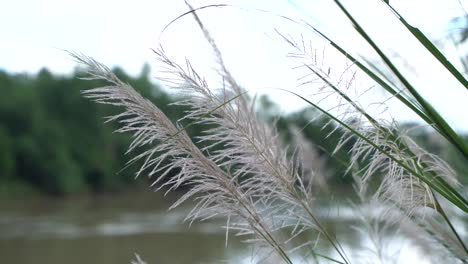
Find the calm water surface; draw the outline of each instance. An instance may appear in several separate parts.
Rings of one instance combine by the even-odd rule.
[[[93,263],[106,264],[129,264],[136,252],[150,264],[168,263],[175,264],[210,263],[251,263],[251,253],[246,246],[234,238],[230,238],[228,248],[225,247],[225,231],[220,227],[224,224],[222,219],[193,224],[190,228],[183,220],[189,209],[189,205],[170,211],[166,210],[177,197],[171,196],[164,197],[159,193],[141,193],[113,194],[66,198],[27,197],[0,201],[0,249],[1,263],[22,264],[89,264]],[[352,248],[366,242],[350,229],[356,219],[351,211],[341,210],[339,219],[327,220],[328,228],[336,230],[346,247]],[[424,263],[424,259],[412,248],[404,258],[409,263]],[[331,211],[324,206],[325,215]],[[402,244],[402,240],[395,243]],[[416,258],[418,262],[411,262]],[[304,263],[299,259],[297,263]]]
[[[243,245],[236,241],[232,241],[226,250],[224,231],[220,228],[222,224],[221,220],[195,224],[190,227],[183,220],[189,208],[183,207],[170,211],[166,210],[176,198],[171,196],[165,197],[158,193],[135,193],[133,194],[113,194],[91,197],[77,197],[62,199],[39,197],[30,197],[0,201],[0,249],[1,263],[36,264],[72,264],[95,263],[106,264],[129,263],[134,257],[134,253],[138,253],[151,263],[217,263],[225,258],[235,259],[237,255],[242,254]]]

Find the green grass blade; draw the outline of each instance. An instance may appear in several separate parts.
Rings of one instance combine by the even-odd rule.
[[[292,91],[284,89],[279,89],[292,94],[304,101],[319,111],[326,116],[339,124],[340,126],[354,134],[357,137],[361,139],[386,156],[399,165],[407,171],[425,183],[431,188],[449,201],[457,207],[466,213],[468,213],[468,202],[465,198],[452,188],[448,188],[442,184],[435,182],[430,179],[427,179],[427,176],[421,174],[415,171],[402,162],[401,160],[387,152],[386,150],[379,146],[351,127],[333,115],[316,104],[312,102],[306,98]]]
[[[397,12],[392,6],[390,6],[388,2],[384,1],[386,5],[399,20],[415,38],[417,38],[420,43],[440,62],[467,90],[468,88],[468,81],[464,77],[442,53],[426,36],[426,35],[417,28],[412,26],[404,19],[402,15]]]
[[[417,91],[383,52],[347,10],[341,3],[339,0],[334,0],[337,5],[350,21],[358,33],[363,37],[390,69],[409,92],[420,104],[431,121],[428,124],[434,127],[451,143],[462,153],[464,157],[468,160],[468,147],[448,123],[442,117]]]
[[[324,75],[307,65],[304,65],[321,79],[325,83],[330,87],[351,105],[357,111],[363,115],[376,129],[380,129],[381,127],[376,120],[355,103],[352,99],[342,92],[332,83]],[[465,200],[455,189],[442,178],[437,176],[434,172],[428,170],[428,179],[435,180],[439,184],[445,189],[447,195],[452,195],[461,201]],[[423,169],[427,169],[428,165],[423,161],[419,160],[415,153],[406,145],[404,144],[395,137],[392,134],[390,139],[399,144],[401,150],[409,154],[412,159],[415,163],[420,165]]]
[[[410,98],[406,98],[394,85],[380,77],[376,73],[347,52],[340,46],[335,42],[328,37],[319,30],[310,24],[306,23],[311,29],[324,39],[329,42],[329,44],[346,57],[366,74],[373,80],[393,96],[395,97],[419,116],[427,123],[431,123],[430,119],[420,108],[420,106],[412,102]]]

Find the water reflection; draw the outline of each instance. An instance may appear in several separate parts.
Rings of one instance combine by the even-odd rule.
[[[182,222],[189,208],[183,207],[170,211],[166,210],[176,197],[163,197],[159,194],[150,193],[148,194],[130,194],[114,196],[113,195],[93,197],[75,197],[60,201],[41,197],[18,199],[0,202],[0,254],[3,263],[46,263],[50,264],[67,263],[71,264],[94,263],[129,263],[136,251],[151,263],[218,263],[222,259],[233,258],[238,252],[242,252],[242,246],[238,241],[232,240],[228,249],[224,247],[225,242],[224,231],[219,227],[223,224],[216,221],[197,223],[190,228]]]
[[[3,263],[14,263],[23,264],[36,263],[59,264],[97,263],[104,264],[129,263],[136,252],[151,264],[160,263],[190,264],[195,263],[253,263],[252,253],[247,246],[234,237],[229,238],[229,247],[225,247],[225,232],[221,227],[224,223],[222,219],[215,219],[208,222],[195,223],[189,228],[183,220],[190,207],[181,207],[171,211],[166,210],[177,197],[171,196],[164,197],[158,193],[131,193],[123,195],[108,195],[93,197],[76,197],[60,200],[40,197],[16,199],[8,201],[4,200],[0,202],[0,254]],[[370,240],[360,236],[351,228],[357,221],[356,214],[348,207],[338,208],[334,205],[322,206],[320,215],[328,229],[339,234],[339,238],[348,252],[354,252],[356,248],[369,246]],[[409,247],[410,252],[400,257],[405,263],[424,263],[424,259],[413,248]],[[397,237],[393,242],[390,251],[397,252],[404,241]],[[295,257],[294,263],[306,263],[302,254]],[[318,248],[319,252],[333,256],[333,252],[326,248]],[[405,244],[404,251],[408,249]]]

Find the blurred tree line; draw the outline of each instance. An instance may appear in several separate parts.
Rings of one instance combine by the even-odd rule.
[[[97,104],[81,97],[80,91],[92,87],[97,87],[103,83],[80,80],[77,72],[69,76],[57,76],[44,69],[35,75],[15,74],[0,71],[0,192],[13,192],[10,190],[36,190],[50,194],[67,194],[89,192],[119,191],[128,188],[148,185],[147,179],[135,180],[134,173],[139,164],[123,169],[130,158],[124,154],[131,140],[130,135],[112,132],[117,128],[115,124],[104,124],[104,118],[120,110],[109,106]],[[333,127],[323,127],[328,120],[320,119],[310,122],[317,114],[312,108],[286,116],[278,116],[278,107],[266,97],[260,97],[258,104],[260,117],[276,125],[286,143],[295,144],[291,140],[291,126],[301,128],[305,137],[316,144],[318,155],[324,158],[331,183],[336,185],[350,183],[350,177],[344,177],[345,166],[342,162],[347,160],[349,154],[346,147],[332,158],[328,158],[328,154],[332,152],[341,136],[340,132],[329,135]],[[113,69],[117,76],[130,84],[159,107],[174,121],[182,116],[184,110],[179,106],[169,105],[176,99],[152,83],[149,74],[149,67],[145,66],[139,76],[135,77],[130,76],[120,69]],[[464,175],[468,174],[468,165],[463,163],[454,150],[446,149],[441,142],[436,144],[427,131],[415,135],[419,142],[445,157],[449,157],[452,165]],[[202,128],[198,126],[192,126],[187,130],[191,136],[200,135]]]
[[[117,127],[113,124],[103,124],[105,116],[109,116],[115,110],[107,106],[99,105],[81,97],[80,91],[92,87],[103,85],[99,83],[80,80],[77,72],[70,76],[56,76],[44,69],[35,75],[13,74],[0,71],[0,140],[0,184],[5,191],[9,187],[20,185],[27,185],[44,192],[52,194],[64,194],[88,191],[98,192],[119,190],[135,182],[129,171],[118,173],[128,159],[124,154],[130,141],[129,136],[113,132]],[[138,87],[140,92],[156,102],[174,118],[173,111],[166,109],[171,100],[170,96],[159,89],[150,82],[148,76],[149,70],[146,66],[139,77],[133,78],[119,69],[113,70],[118,76]]]

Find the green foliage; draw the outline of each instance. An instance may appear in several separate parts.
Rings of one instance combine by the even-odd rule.
[[[121,190],[137,183],[133,176],[138,163],[123,170],[124,164],[130,159],[124,155],[130,141],[127,134],[112,133],[116,128],[115,124],[104,124],[103,116],[109,116],[116,113],[114,108],[93,103],[81,97],[80,91],[100,84],[80,80],[78,73],[68,76],[57,76],[44,69],[35,75],[11,74],[0,70],[0,88],[2,93],[0,100],[0,182],[3,191],[9,186],[21,184],[30,185],[41,191],[52,194],[66,194],[89,191],[96,192]],[[291,126],[295,126],[302,129],[305,136],[318,147],[320,156],[328,157],[336,145],[341,135],[337,133],[330,134],[332,127],[323,127],[328,120],[323,118],[313,123],[309,120],[318,114],[314,109],[308,109],[286,116],[279,117],[280,108],[263,95],[258,102],[260,117],[274,121],[287,144],[295,144],[288,140]],[[140,93],[151,100],[173,120],[179,119],[187,109],[180,106],[170,105],[175,99],[170,95],[153,84],[149,78],[149,66],[144,66],[140,75],[136,77],[129,76],[121,69],[115,68],[114,72],[121,78],[139,89]],[[334,154],[334,158],[327,160],[326,164],[331,175],[331,183],[340,185],[349,183],[351,177],[343,177],[346,167],[342,161],[349,160],[348,151],[353,142],[348,142],[349,146]],[[465,175],[468,168],[455,149],[448,149],[445,154],[448,160],[453,160],[454,167]],[[199,125],[187,126],[188,133],[192,136],[200,136],[204,128]],[[428,136],[423,135],[420,142],[427,146]],[[447,148],[439,147],[441,152]]]
[[[81,81],[77,73],[70,76],[57,76],[44,69],[35,75],[11,74],[0,70],[0,88],[2,92],[0,99],[0,175],[0,183],[5,186],[16,185],[19,181],[26,185],[31,185],[44,192],[52,194],[64,194],[88,191],[115,191],[135,183],[131,167],[116,175],[116,172],[121,170],[127,159],[123,154],[128,147],[129,137],[114,132],[115,126],[103,124],[103,116],[108,116],[113,113],[113,109],[91,103],[81,97],[80,91],[89,87],[89,82]],[[149,81],[149,68],[145,67],[139,77],[133,78],[127,75],[123,70],[115,69],[119,77],[140,88],[142,93],[159,105],[165,106],[172,102],[171,97]]]
[[[0,126],[0,149],[2,150],[0,153],[0,182],[4,182],[9,180],[12,178],[15,166],[15,161],[10,137],[2,126]]]

